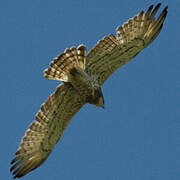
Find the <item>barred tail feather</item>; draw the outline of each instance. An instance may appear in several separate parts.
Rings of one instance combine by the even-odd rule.
[[[69,82],[70,80],[70,75],[69,73],[71,69],[75,67],[83,69],[85,69],[86,62],[85,61],[86,51],[86,47],[83,45],[81,45],[77,47],[79,48],[74,47],[74,46],[69,49],[68,47],[62,54],[61,54],[55,58],[53,60],[50,64],[50,66],[49,68],[44,70],[44,77],[49,79],[58,80],[66,82]]]

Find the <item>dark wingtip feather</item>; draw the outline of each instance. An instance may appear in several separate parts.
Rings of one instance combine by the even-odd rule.
[[[169,12],[167,11],[168,7],[168,6],[166,6],[163,11]]]
[[[13,163],[15,162],[19,159],[16,157],[11,161],[11,164],[15,164]]]
[[[153,10],[151,14],[151,15],[153,18],[156,14],[161,5],[161,3],[158,3]]]
[[[152,5],[154,4],[150,5],[148,9],[152,9],[154,5]]]
[[[163,10],[160,16],[159,15],[159,18],[162,14],[164,18],[167,16],[168,10],[167,12],[168,6],[166,6]]]
[[[15,166],[14,164],[10,169],[10,172],[14,170]]]
[[[158,3],[155,8],[156,9],[157,8],[158,10],[161,5],[161,3]]]

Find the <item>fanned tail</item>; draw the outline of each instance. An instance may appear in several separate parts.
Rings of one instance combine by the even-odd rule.
[[[83,69],[85,69],[86,62],[85,61],[86,51],[86,47],[83,45],[79,45],[78,48],[74,47],[68,48],[61,54],[53,59],[54,60],[50,63],[50,67],[49,68],[44,70],[44,77],[49,79],[58,80],[66,82],[70,82],[70,70],[74,68],[75,67]]]

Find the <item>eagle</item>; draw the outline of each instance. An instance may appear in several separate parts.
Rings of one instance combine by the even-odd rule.
[[[130,19],[121,26],[117,27],[116,32],[116,36],[112,34],[107,35],[102,39],[86,54],[86,45],[79,45],[77,48],[73,46],[70,48],[65,49],[64,53],[61,54],[54,58],[50,64],[49,68],[44,70],[44,77],[50,79],[57,80],[62,82],[41,106],[40,109],[35,116],[35,120],[30,125],[23,138],[22,139],[18,149],[15,154],[15,158],[11,162],[11,166],[10,170],[12,173],[14,178],[20,178],[41,165],[48,157],[55,145],[61,137],[68,124],[75,114],[87,103],[89,103],[104,108],[104,99],[101,87],[107,79],[113,72],[133,58],[143,49],[151,43],[158,35],[162,29],[165,18],[166,18],[168,6],[165,7],[156,19],[155,16],[162,3],[158,3],[155,7],[152,5],[148,8],[146,12],[142,11],[138,14]]]

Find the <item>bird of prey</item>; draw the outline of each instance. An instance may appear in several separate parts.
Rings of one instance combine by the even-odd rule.
[[[35,116],[35,120],[30,124],[29,128],[22,139],[18,149],[15,154],[15,158],[11,162],[12,165],[10,171],[12,171],[14,178],[19,178],[25,175],[39,166],[45,161],[60,138],[73,116],[87,103],[93,104],[100,107],[104,107],[104,99],[101,87],[108,77],[116,70],[131,59],[135,57],[139,52],[147,46],[157,37],[161,30],[167,14],[167,5],[156,19],[155,16],[161,4],[161,2],[155,6],[151,5],[146,12],[142,11],[121,26],[117,27],[117,35],[110,34],[101,39],[86,55],[86,47],[83,45],[76,47],[67,48],[63,53],[54,58],[50,64],[49,68],[44,70],[44,77],[55,80],[62,81],[62,82],[57,88],[54,93],[49,96],[46,101],[42,104],[40,109]]]

